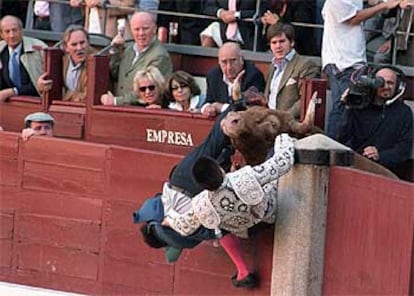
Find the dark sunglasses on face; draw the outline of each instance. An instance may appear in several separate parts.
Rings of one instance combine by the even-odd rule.
[[[188,85],[184,84],[180,84],[177,86],[178,85],[171,86],[171,90],[175,90],[182,89],[186,87],[190,87]]]
[[[145,92],[148,88],[150,91],[154,91],[156,87],[155,85],[148,85],[150,86],[145,86],[139,87],[139,91],[141,92]]]

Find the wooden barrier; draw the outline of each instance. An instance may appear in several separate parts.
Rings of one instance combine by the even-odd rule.
[[[41,99],[39,97],[21,96],[16,97],[12,97],[6,102],[0,102],[0,126],[5,130],[9,131],[20,132],[25,126],[24,122],[24,118],[29,114],[34,112],[43,111]]]
[[[202,292],[207,295],[219,295],[236,293],[240,295],[268,295],[270,288],[272,241],[272,226],[253,234],[251,241],[245,244],[249,265],[260,273],[262,281],[260,288],[253,291],[232,288],[230,278],[236,271],[224,251],[206,242],[191,250],[185,250],[177,264],[167,264],[162,250],[150,248],[144,244],[132,220],[132,214],[146,198],[159,191],[171,168],[181,157],[175,155],[120,147],[43,137],[35,137],[24,144],[16,133],[2,132],[0,136],[0,219],[1,226],[0,239],[0,280],[74,292],[98,295],[140,295],[144,294],[181,295]]]
[[[148,248],[142,241],[132,220],[132,212],[148,197],[159,191],[171,168],[182,157],[175,155],[144,150],[44,137],[35,137],[24,144],[16,133],[2,132],[0,136],[0,280],[75,292],[98,295],[152,294],[177,295],[201,293],[205,295],[235,294],[240,295],[269,295],[272,269],[273,227],[258,229],[244,246],[248,255],[248,262],[251,268],[258,271],[261,281],[260,287],[254,290],[236,289],[230,285],[230,277],[234,272],[232,264],[221,249],[206,242],[192,250],[185,250],[177,264],[166,264],[162,250]],[[342,167],[332,167],[329,176],[328,200],[323,285],[323,295],[354,295],[371,294],[408,295],[412,268],[412,231],[414,224],[414,201],[412,197],[413,187],[411,183],[392,180]],[[293,211],[283,215],[297,216]],[[282,238],[284,228],[278,230]]]

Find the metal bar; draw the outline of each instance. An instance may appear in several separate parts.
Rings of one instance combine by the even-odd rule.
[[[255,21],[253,22],[255,27],[254,30],[253,51],[257,51],[258,33],[259,33],[258,26],[259,25],[257,21],[258,18],[261,16],[259,16],[260,8],[260,0],[256,0],[256,11],[254,15],[253,20],[257,20]]]

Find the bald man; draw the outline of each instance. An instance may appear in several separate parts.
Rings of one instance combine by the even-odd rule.
[[[112,41],[113,46],[117,49],[111,57],[110,64],[111,76],[117,83],[117,87],[115,91],[115,96],[109,93],[102,96],[100,101],[105,105],[127,105],[132,104],[138,99],[137,94],[133,92],[133,78],[138,70],[142,70],[149,66],[156,66],[165,77],[172,73],[172,63],[169,54],[163,45],[156,39],[156,31],[157,29],[154,15],[146,12],[135,12],[130,20],[130,25],[131,33],[135,42],[126,46],[124,38],[119,33]]]
[[[0,35],[3,40],[0,41],[0,102],[5,101],[10,97],[19,95],[36,96],[40,95],[36,87],[36,83],[43,70],[43,58],[40,49],[48,47],[45,43],[40,40],[23,36],[23,25],[20,19],[14,16],[6,15],[0,21]]]
[[[341,125],[339,141],[366,157],[381,164],[391,170],[395,169],[403,162],[409,158],[413,142],[413,117],[412,112],[408,106],[399,100],[392,100],[403,93],[405,89],[401,84],[402,83],[400,75],[395,69],[384,66],[377,71],[375,77],[381,77],[384,81],[384,85],[375,90],[375,95],[368,106],[362,109],[346,109]]]
[[[255,67],[253,63],[244,60],[239,44],[234,42],[225,42],[220,48],[218,54],[218,66],[209,71],[206,77],[207,79],[207,92],[206,103],[201,110],[204,115],[211,116],[215,116],[225,110],[231,102],[233,87],[237,76],[244,70],[244,72],[241,77],[241,90],[242,92],[254,86],[258,91],[263,92],[265,87],[265,82],[263,74]]]

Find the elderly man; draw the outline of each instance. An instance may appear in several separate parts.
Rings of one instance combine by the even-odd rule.
[[[405,90],[402,72],[397,68],[384,66],[375,71],[375,77],[379,77],[383,79],[383,86],[377,88],[367,107],[361,109],[355,108],[346,109],[341,125],[339,141],[347,145],[357,152],[370,159],[379,163],[392,170],[396,168],[401,163],[409,158],[413,141],[413,117],[412,112],[409,107],[402,102],[398,100]]]
[[[269,67],[266,87],[265,92],[265,98],[267,99],[269,108],[273,109],[277,109],[290,112],[295,118],[299,118],[300,114],[300,90],[303,79],[317,76],[320,72],[318,67],[312,62],[306,59],[295,51],[295,32],[293,26],[279,22],[269,27],[267,33],[267,37],[273,56],[272,62]]]
[[[94,50],[90,47],[89,42],[88,34],[82,26],[76,25],[71,25],[65,30],[63,37],[63,48],[66,54],[63,59],[64,96],[61,100],[85,103],[87,83],[87,65],[86,61],[89,54]],[[48,78],[48,73],[43,73],[39,78],[37,82],[38,89],[43,92],[51,89],[53,81]]]
[[[220,64],[208,72],[207,77],[207,89],[206,104],[202,107],[201,112],[205,115],[213,117],[225,110],[232,101],[233,92],[233,88],[237,78],[240,79],[240,83],[241,91],[245,91],[254,86],[259,92],[264,90],[265,83],[263,75],[251,62],[244,60],[239,44],[232,42],[227,42],[218,50],[218,63]]]
[[[0,20],[0,33],[2,40],[0,43],[0,101],[4,101],[13,96],[20,95],[39,96],[39,92],[36,88],[36,82],[43,70],[43,58],[40,49],[47,47],[45,43],[37,39],[27,37],[23,37],[23,24],[17,17],[7,15]]]
[[[172,73],[172,64],[169,54],[163,45],[155,38],[156,34],[156,24],[154,15],[146,12],[135,12],[131,18],[130,23],[131,33],[135,42],[124,49],[125,41],[123,37],[119,34],[113,39],[112,43],[117,50],[111,57],[110,64],[111,75],[117,83],[114,97],[111,93],[105,94],[100,98],[103,105],[125,105],[130,104],[137,99],[137,94],[133,92],[133,80],[137,71],[144,69],[149,66],[154,66],[160,70],[160,72],[167,76]]]
[[[53,135],[54,118],[50,115],[46,113],[40,112],[36,112],[30,114],[25,117],[25,129],[22,130],[22,137],[24,141],[28,140],[33,136],[48,136],[52,137]]]

